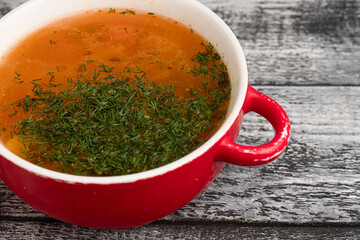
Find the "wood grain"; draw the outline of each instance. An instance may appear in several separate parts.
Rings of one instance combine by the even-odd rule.
[[[360,57],[360,0],[325,0],[269,1],[255,0],[251,1],[241,0],[200,0],[218,14],[231,28],[241,43],[247,57],[249,69],[250,83],[260,85],[360,85],[360,67],[358,61]]]
[[[57,222],[51,222],[35,221],[28,223],[13,221],[3,221],[0,227],[0,235],[3,239],[12,240],[18,240],[20,235],[22,239],[36,240],[41,239],[93,239],[146,239],[150,240],[155,239],[159,239],[168,240],[172,239],[193,240],[232,240],[236,239],[251,240],[255,239],[259,240],[268,239],[345,239],[357,239],[360,234],[360,229],[351,227],[288,227],[274,226],[270,227],[256,226],[245,226],[237,224],[193,224],[189,223],[181,224],[168,224],[156,223],[130,230],[114,231],[107,231],[84,228]]]

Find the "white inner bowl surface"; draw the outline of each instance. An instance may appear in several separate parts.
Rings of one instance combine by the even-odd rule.
[[[241,109],[244,102],[248,84],[248,75],[245,57],[242,49],[237,39],[228,26],[213,12],[195,0],[75,0],[30,0],[12,11],[0,19],[0,34],[7,37],[0,38],[0,63],[12,49],[25,37],[56,20],[93,10],[114,8],[117,9],[131,9],[141,12],[150,12],[171,18],[188,26],[207,40],[212,43],[221,56],[228,69],[232,90],[230,103],[226,118],[219,130],[206,142],[194,151],[178,160],[161,167],[143,172],[129,175],[100,177],[94,176],[80,176],[56,172],[35,165],[17,156],[0,144],[0,154],[15,164],[36,174],[46,177],[71,183],[84,183],[107,184],[132,182],[160,175],[177,168],[189,162],[203,154],[218,141],[229,129],[236,119]]]

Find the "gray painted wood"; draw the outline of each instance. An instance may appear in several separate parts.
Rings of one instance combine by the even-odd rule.
[[[249,67],[250,82],[254,84],[279,85],[360,85],[360,69],[358,61],[360,57],[360,18],[359,14],[360,0],[285,0],[269,1],[255,0],[251,1],[243,0],[200,0],[213,10],[227,23],[237,36],[246,54]]]
[[[231,240],[238,239],[251,240],[255,239],[259,240],[270,239],[284,239],[288,240],[293,239],[359,239],[360,229],[352,227],[284,227],[276,226],[272,227],[264,226],[245,226],[237,224],[194,224],[190,223],[178,224],[166,224],[162,223],[152,224],[134,229],[117,231],[108,231],[91,229],[74,226],[58,222],[51,222],[35,221],[28,223],[21,221],[3,221],[0,227],[0,238],[10,240],[18,240],[20,235],[22,239],[36,240],[41,239],[100,239],[146,239],[150,240],[154,239],[171,240],[169,239],[196,240]]]
[[[271,239],[358,239],[360,224],[360,67],[360,0],[274,0],[270,1],[254,0],[199,0],[222,18],[235,33],[245,51],[248,61],[251,85],[278,101],[288,113],[292,124],[292,134],[290,143],[285,153],[276,161],[265,166],[249,168],[227,165],[208,189],[182,209],[148,226],[126,231],[102,231],[78,227],[58,222],[33,209],[18,198],[0,181],[0,239],[38,239],[56,236],[60,239],[76,238],[81,239],[93,238],[106,239],[112,238],[137,239]],[[248,114],[245,118],[238,141],[252,145],[264,143],[272,137],[271,125],[255,114]],[[0,0],[0,17],[4,14],[25,0]]]

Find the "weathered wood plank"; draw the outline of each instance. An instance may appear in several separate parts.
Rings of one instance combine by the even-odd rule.
[[[220,16],[232,29],[241,43],[247,56],[249,68],[250,83],[260,85],[360,85],[360,67],[358,62],[360,55],[360,0],[276,0],[272,1],[252,0],[199,0]],[[0,16],[25,0],[0,0]]]
[[[360,85],[360,67],[358,61],[360,57],[360,9],[360,0],[309,0],[287,1],[283,0],[269,1],[255,0],[251,1],[241,0],[200,0],[217,13],[233,30],[243,47],[247,57],[251,82],[263,85]]]
[[[0,3],[0,17],[1,17],[11,10],[18,6],[19,5],[27,1],[28,0],[1,0]]]
[[[201,240],[250,239],[309,239],[357,239],[360,234],[360,229],[355,227],[289,227],[269,226],[265,227],[259,226],[247,226],[236,224],[206,224],[188,223],[182,224],[160,223],[156,223],[130,230],[110,231],[97,230],[79,227],[57,222],[30,221],[30,222],[1,220],[0,225],[0,238],[9,240],[28,239],[97,239],[159,239],[182,239]]]
[[[360,107],[360,87],[256,87],[261,91],[276,99],[286,110],[292,123],[292,134],[290,143],[284,155],[278,160],[265,166],[255,167],[250,168],[227,165],[214,182],[206,191],[184,208],[165,218],[170,221],[200,221],[204,220],[213,221],[291,223],[360,223],[360,147]],[[46,217],[25,204],[10,192],[4,185],[0,183],[0,217]],[[249,144],[258,144],[272,137],[272,131],[269,123],[253,114],[245,118],[239,141]]]

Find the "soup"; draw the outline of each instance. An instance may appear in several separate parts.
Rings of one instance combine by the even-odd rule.
[[[28,36],[0,60],[0,106],[5,110],[0,112],[1,122],[1,140],[6,147],[15,154],[37,165],[53,170],[72,174],[98,176],[121,175],[130,174],[156,168],[174,161],[191,152],[212,136],[224,120],[230,96],[230,85],[226,68],[213,46],[190,28],[173,20],[151,13],[138,13],[131,10],[112,9],[87,12],[82,15],[58,20]]]

